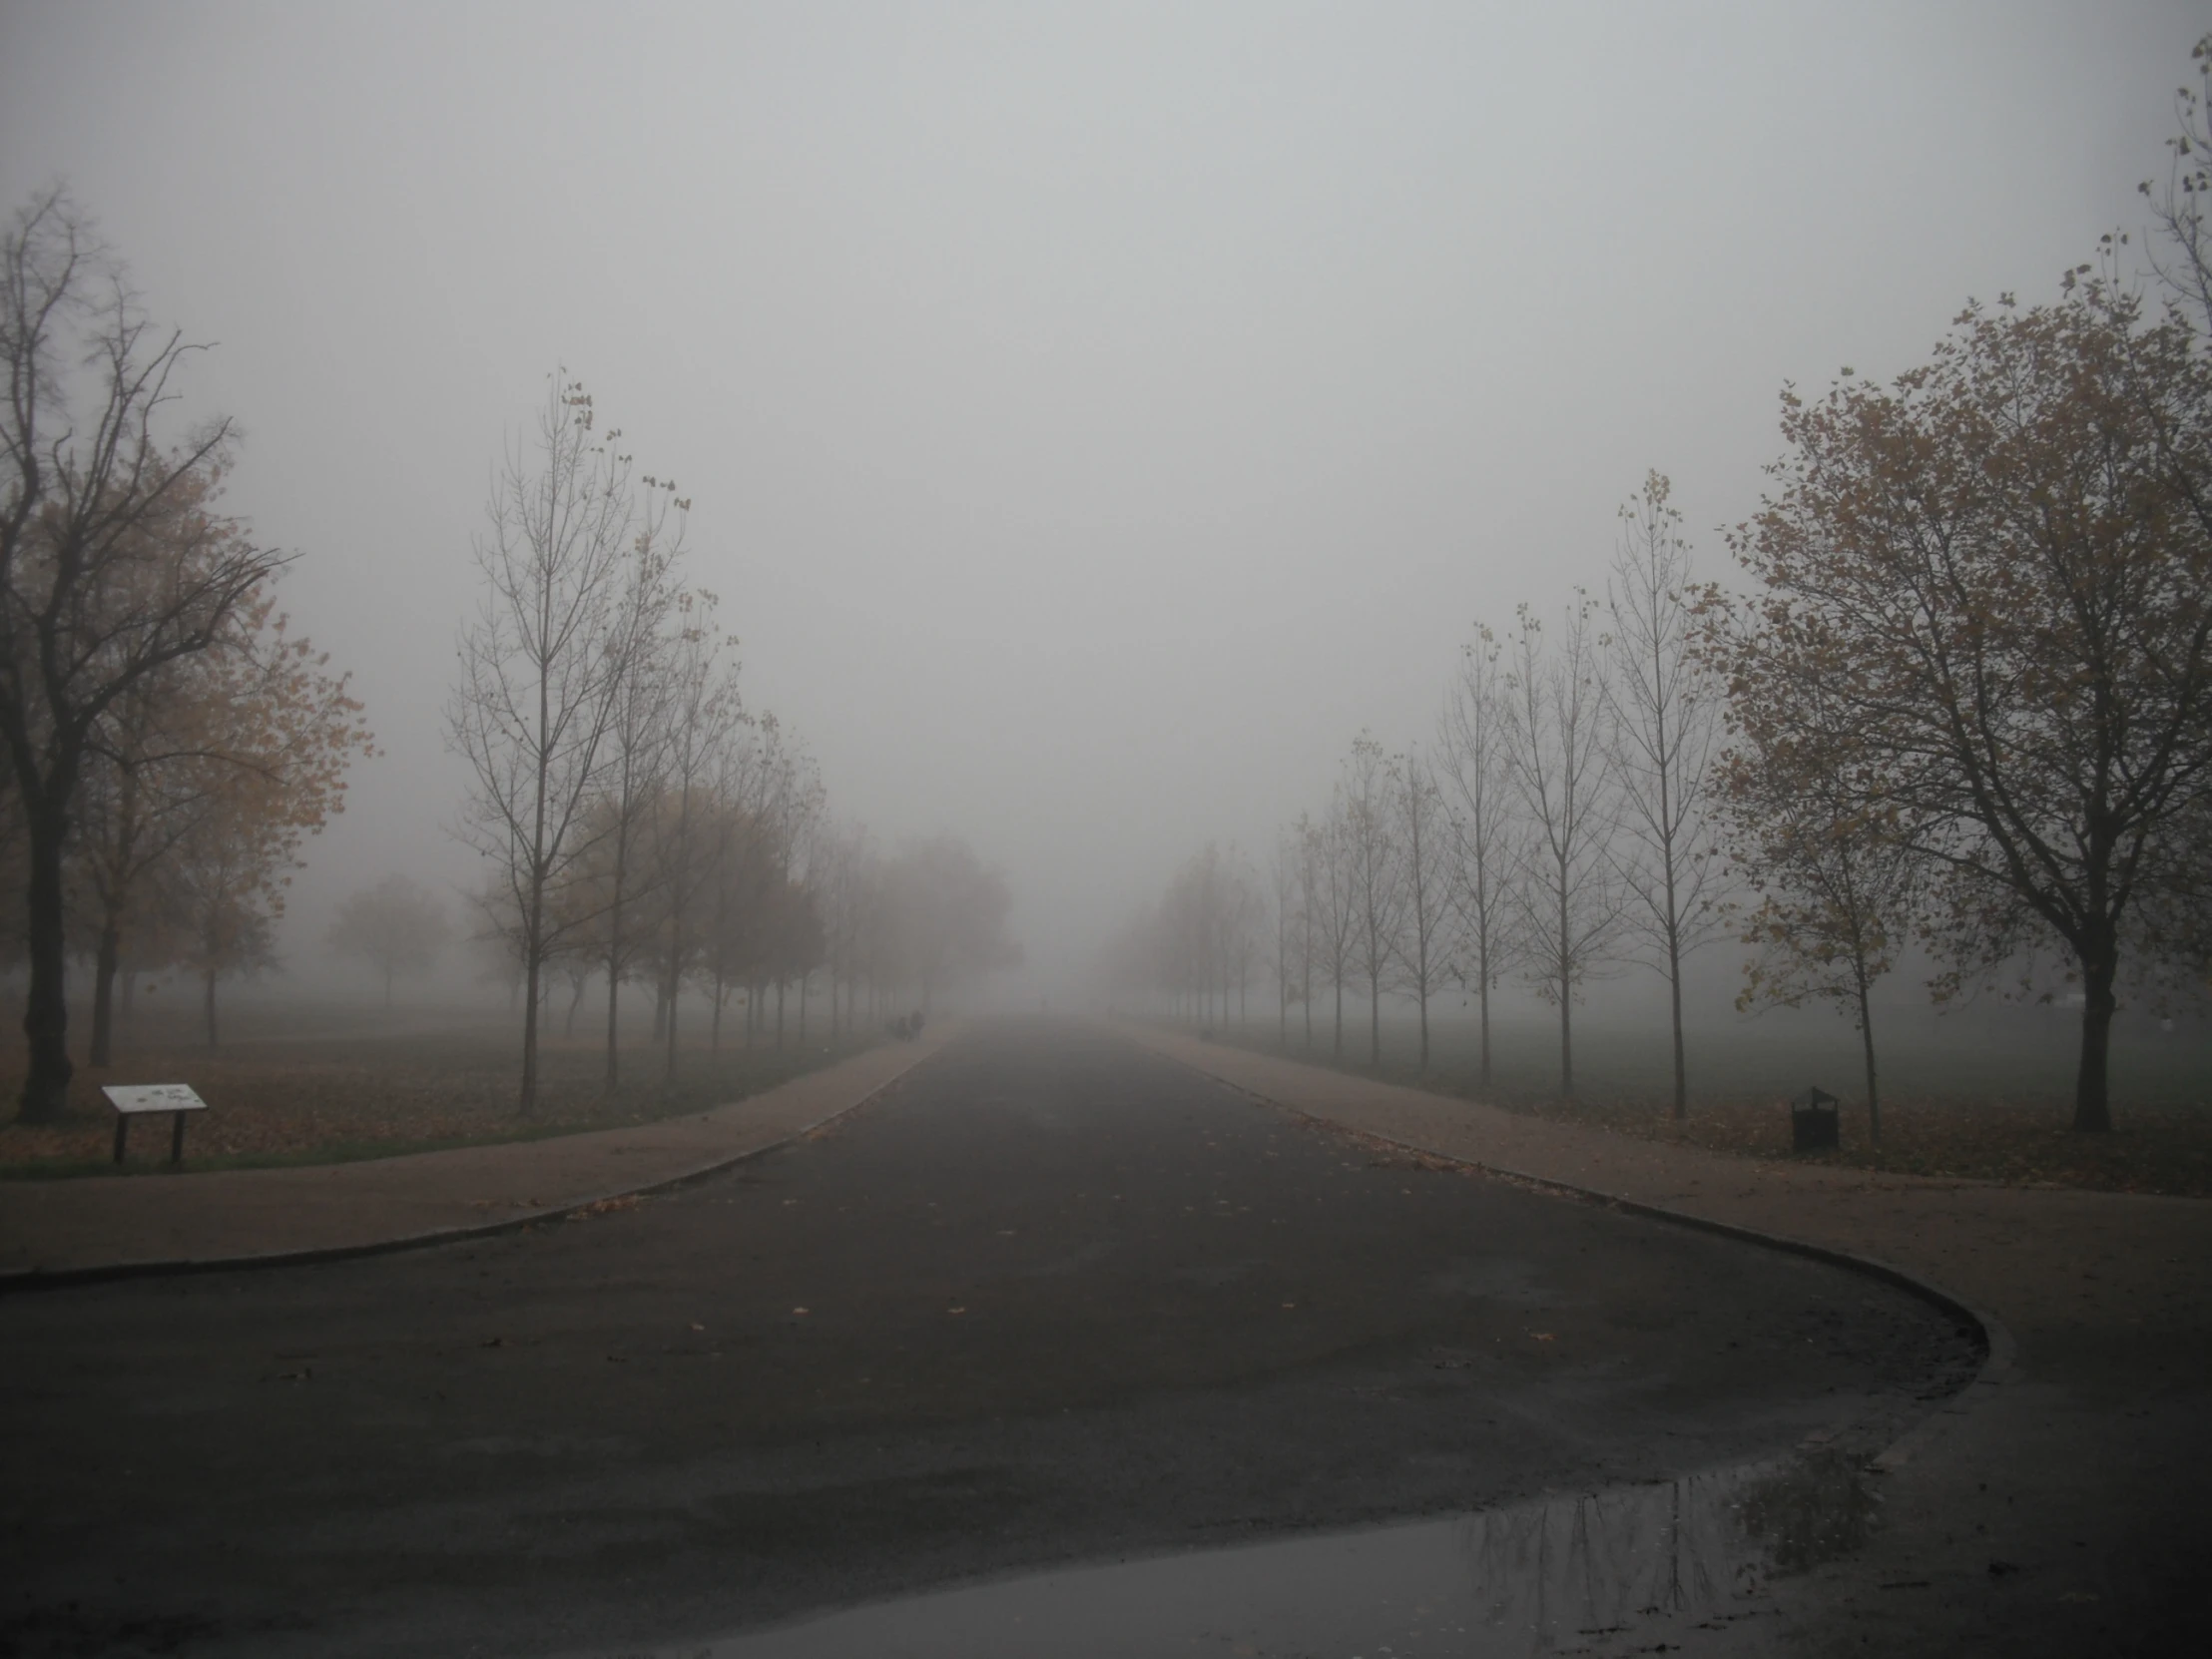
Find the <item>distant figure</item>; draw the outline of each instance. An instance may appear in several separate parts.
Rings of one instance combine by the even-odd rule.
[[[899,1040],[909,1040],[912,1034],[906,1016],[899,1016],[888,1023],[887,1029],[890,1035]]]
[[[918,1038],[923,1028],[924,1022],[924,1014],[917,1010],[909,1016],[909,1037]]]

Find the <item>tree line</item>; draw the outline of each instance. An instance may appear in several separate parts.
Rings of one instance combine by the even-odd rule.
[[[90,1064],[110,1062],[120,985],[126,1003],[135,972],[180,967],[200,978],[207,1031],[215,1039],[219,980],[266,965],[300,843],[342,807],[345,769],[371,745],[345,677],[291,627],[274,591],[291,556],[257,542],[248,523],[221,510],[222,485],[238,448],[234,424],[221,416],[186,425],[176,414],[182,369],[202,347],[151,323],[120,262],[64,188],[42,191],[11,219],[0,243],[0,358],[9,388],[0,415],[0,867],[21,902],[0,926],[6,954],[26,968],[24,1119],[49,1121],[65,1110],[71,1077],[65,973],[73,955],[93,964]]]
[[[478,610],[461,628],[445,733],[472,777],[458,831],[485,863],[476,931],[512,969],[522,1002],[520,1111],[536,1107],[541,1023],[557,982],[569,988],[568,1029],[593,984],[603,993],[605,1087],[619,1086],[623,987],[650,989],[664,1081],[677,1075],[684,994],[705,998],[712,1047],[734,1003],[749,1043],[770,1030],[781,1044],[789,1017],[804,1042],[818,978],[831,1041],[879,1015],[893,995],[928,1002],[945,984],[1019,960],[1005,929],[1011,900],[1004,881],[955,836],[922,840],[885,855],[861,830],[832,822],[817,765],[773,714],[752,711],[741,694],[736,643],[721,627],[718,598],[686,577],[689,501],[668,478],[638,473],[617,429],[601,429],[590,391],[563,372],[552,376],[532,431],[506,453],[473,552],[480,583]]]
[[[1833,1002],[1861,1032],[1868,1106],[1880,1138],[1873,988],[1915,946],[1936,965],[1929,988],[1939,1001],[1983,985],[2048,996],[2047,959],[2081,1003],[2073,1125],[2110,1129],[2109,1034],[2122,989],[2151,1005],[2204,998],[2212,979],[2212,35],[2194,49],[2200,87],[2181,90],[2170,177],[2143,186],[2159,233],[2145,283],[2126,279],[2124,236],[2066,275],[2049,302],[1968,304],[1926,360],[1883,385],[1845,370],[1822,395],[1783,390],[1780,456],[1758,512],[1726,534],[1732,581],[1698,581],[1667,478],[1655,470],[1627,503],[1603,593],[1579,592],[1555,618],[1522,607],[1504,632],[1474,628],[1428,741],[1391,754],[1366,734],[1351,747],[1326,808],[1285,829],[1272,856],[1272,919],[1236,924],[1271,934],[1281,1033],[1328,996],[1331,1053],[1343,1055],[1346,989],[1367,999],[1369,1062],[1381,1063],[1381,996],[1400,990],[1416,1003],[1426,1069],[1429,997],[1449,982],[1478,1005],[1480,1080],[1490,1080],[1490,993],[1515,978],[1556,1010],[1559,1092],[1574,1093],[1573,1008],[1588,981],[1637,962],[1664,976],[1672,999],[1673,1114],[1688,1110],[1682,1002],[1686,958],[1724,937],[1750,947],[1740,1004]],[[1188,996],[1197,941],[1217,940],[1242,908],[1181,877],[1118,946],[1117,973]]]
[[[107,1066],[133,987],[145,973],[181,968],[199,978],[207,1041],[218,1040],[218,983],[275,965],[275,933],[303,842],[343,807],[347,767],[373,749],[347,678],[290,625],[275,589],[293,556],[263,544],[220,501],[239,444],[230,419],[183,417],[181,371],[202,347],[151,323],[123,266],[64,187],[52,187],[15,214],[0,245],[0,351],[7,373],[0,545],[0,875],[23,900],[0,920],[0,963],[26,970],[24,1118],[47,1122],[65,1111],[72,1075],[67,976],[73,961],[92,968],[88,1064]],[[684,576],[687,501],[667,479],[637,475],[618,431],[600,431],[588,391],[564,374],[553,378],[534,430],[508,448],[474,550],[480,602],[460,631],[445,734],[473,780],[457,831],[485,860],[475,926],[525,986],[520,1103],[536,1105],[540,1021],[557,978],[571,987],[570,1023],[589,983],[605,987],[607,1087],[620,1080],[619,1006],[625,984],[651,987],[666,1077],[677,1068],[680,1004],[687,991],[707,998],[714,1041],[734,1004],[750,1039],[794,1020],[803,1039],[818,984],[831,1035],[1014,959],[1006,884],[954,836],[880,850],[861,830],[832,823],[816,764],[773,716],[747,708],[715,595]],[[445,905],[419,883],[395,874],[340,905],[329,942],[393,980],[428,969],[446,932]]]

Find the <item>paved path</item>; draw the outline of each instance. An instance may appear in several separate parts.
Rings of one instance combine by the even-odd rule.
[[[885,1044],[722,1108],[631,1127],[324,1166],[0,1183],[0,1289],[41,1276],[80,1276],[184,1265],[236,1265],[302,1255],[337,1255],[497,1228],[698,1175],[790,1139],[861,1103],[938,1049],[954,1032],[941,1026],[916,1043]]]
[[[1785,1162],[1759,1163],[1560,1125],[1142,1028],[1116,1027],[1121,1036],[1238,1089],[1331,1122],[1458,1159],[1886,1261],[1993,1314],[2018,1343],[2017,1363],[1988,1398],[1966,1398],[1888,1475],[1888,1523],[1864,1552],[1799,1579],[1785,1597],[1795,1651],[2069,1653],[2188,1651],[2212,1616],[2195,1586],[2212,1545],[2197,1493],[2212,1443],[2212,1203],[1881,1176]],[[939,1045],[935,1032],[923,1049],[886,1048],[719,1112],[640,1129],[311,1170],[0,1185],[0,1272],[23,1284],[23,1274],[338,1250],[515,1220],[670,1180],[785,1139],[862,1099]]]
[[[768,1155],[632,1204],[444,1247],[268,1271],[137,1278],[0,1298],[0,1415],[15,1427],[0,1507],[14,1586],[0,1602],[0,1648],[30,1658],[142,1646],[245,1655],[677,1654],[782,1615],[1058,1563],[1187,1552],[1627,1484],[1658,1501],[1605,1508],[1621,1553],[1695,1549],[1671,1505],[1689,1472],[1784,1453],[1808,1438],[1873,1449],[1971,1375],[1977,1350],[1951,1317],[1833,1267],[1429,1167],[1244,1098],[1096,1027],[1021,1020],[956,1041],[877,1104]],[[1156,1653],[1063,1620],[1018,1634],[1013,1654]],[[1392,1608],[1349,1595],[1326,1610],[1360,1653]],[[1425,1637],[1384,1632],[1397,1655],[1465,1655],[1429,1618]],[[1242,1652],[1211,1623],[1180,1631],[1169,1652]],[[900,1654],[905,1644],[863,1641],[832,1652]],[[1314,1625],[1287,1652],[1323,1645]]]
[[[1757,1162],[1566,1125],[1128,1024],[1123,1035],[1237,1088],[1332,1122],[1445,1156],[1884,1261],[1994,1315],[2018,1345],[2002,1385],[1965,1395],[1890,1477],[1887,1527],[1863,1554],[1800,1580],[1788,1599],[1796,1650],[1818,1652],[2065,1654],[2212,1651],[2212,1601],[2201,1588],[2212,1543],[2201,1492],[2212,1449],[2212,1202],[1900,1177],[1783,1161]]]

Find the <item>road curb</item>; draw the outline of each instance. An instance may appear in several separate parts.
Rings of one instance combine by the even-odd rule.
[[[899,1086],[917,1068],[948,1047],[951,1038],[914,1055],[906,1065],[858,1098],[770,1141],[645,1183],[615,1188],[499,1220],[426,1230],[351,1244],[205,1258],[157,1258],[76,1268],[0,1270],[0,1297],[115,1281],[302,1266],[382,1255],[486,1238],[558,1220],[616,1199],[661,1193],[679,1188],[800,1141],[876,1101]]]
[[[1979,1338],[1983,1360],[1974,1377],[1869,1461],[1881,1472],[1895,1472],[1926,1450],[1957,1418],[1976,1408],[2011,1378],[2017,1359],[2017,1344],[2000,1319],[1929,1280],[1877,1258],[1466,1157],[1374,1130],[1357,1127],[1293,1105],[1234,1082],[1189,1060],[1125,1037],[1148,1052],[1185,1067],[1230,1093],[1312,1123],[1437,1159],[1497,1180],[1572,1201],[1599,1204],[1615,1210],[1829,1264],[1900,1289],[1944,1313]]]

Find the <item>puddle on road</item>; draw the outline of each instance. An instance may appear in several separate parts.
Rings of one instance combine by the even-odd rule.
[[[1197,1659],[1411,1659],[1442,1654],[1490,1659],[1562,1654],[1611,1655],[1649,1649],[1656,1639],[1771,1616],[1765,1581],[1856,1549],[1872,1530],[1879,1500],[1862,1468],[1838,1453],[1810,1453],[1650,1484],[1619,1487],[1431,1520],[1108,1564],[1078,1566],[853,1608],[703,1642],[599,1650],[628,1659],[837,1659],[862,1653],[878,1659],[1126,1659],[1130,1656],[1187,1655]]]

